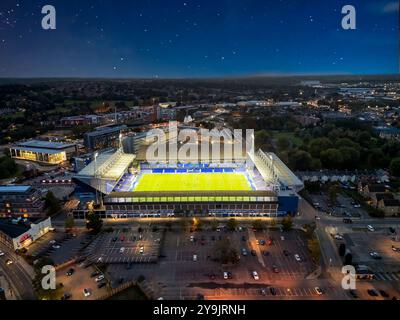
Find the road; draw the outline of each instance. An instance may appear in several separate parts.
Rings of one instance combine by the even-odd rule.
[[[7,280],[13,293],[18,299],[25,300],[35,300],[36,298],[32,284],[32,280],[33,272],[32,267],[27,264],[22,257],[18,256],[10,249],[1,243],[0,244],[0,250],[5,253],[6,256],[0,257],[0,269]],[[11,259],[14,263],[10,265],[6,265],[6,259]]]

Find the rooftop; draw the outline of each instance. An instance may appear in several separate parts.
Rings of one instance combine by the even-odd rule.
[[[20,224],[16,225],[10,223],[8,219],[0,219],[0,231],[12,238],[16,238],[30,229],[30,227],[23,225]]]
[[[38,140],[29,140],[27,141],[19,142],[15,145],[21,147],[36,148],[55,149],[60,150],[74,146],[74,144],[70,144],[57,142],[46,141]]]
[[[31,187],[32,186],[14,185],[2,185],[4,186],[0,186],[0,192],[2,192],[21,193],[27,192]]]

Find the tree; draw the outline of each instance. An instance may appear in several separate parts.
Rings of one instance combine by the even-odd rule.
[[[291,216],[286,216],[288,217],[283,218],[281,222],[282,227],[284,231],[290,231],[292,229],[293,225],[293,221]]]
[[[238,224],[236,220],[237,219],[232,218],[230,219],[229,219],[226,226],[227,226],[228,230],[233,231],[235,230]]]
[[[252,225],[254,229],[260,231],[260,230],[264,230],[266,227],[266,225],[262,220],[258,219],[253,221]]]
[[[239,258],[239,257],[238,253],[236,249],[232,244],[232,243],[229,238],[224,238],[218,241],[217,241],[214,247],[213,254],[214,260],[217,261],[221,262],[222,264],[233,263],[237,263]]]
[[[350,147],[340,147],[339,150],[342,156],[342,166],[347,169],[348,168],[352,168],[356,167],[359,161],[360,157],[360,153],[356,148]]]
[[[45,201],[45,207],[47,208],[49,216],[59,212],[61,209],[60,201],[57,199],[51,191],[50,191],[46,194]]]
[[[65,228],[67,231],[73,229],[75,226],[75,221],[73,215],[68,215],[68,216],[65,221]]]
[[[339,254],[342,258],[345,254],[346,252],[346,245],[343,243],[341,243],[339,247]]]
[[[291,144],[289,139],[285,136],[280,136],[277,141],[277,145],[278,149],[282,151],[287,150],[289,149]]]
[[[311,156],[308,152],[301,150],[296,150],[292,152],[291,152],[289,156],[289,165],[292,170],[298,170],[302,171],[305,170],[309,170],[313,168],[313,160]]]
[[[5,156],[4,157],[0,157],[0,179],[3,179],[8,178],[13,176],[17,173],[18,169],[18,167],[14,160],[12,158]]]
[[[303,225],[304,233],[305,231],[305,236],[309,239],[313,238],[315,229],[316,229],[316,225],[314,221],[313,223]]]
[[[333,205],[334,204],[337,202],[338,191],[339,193],[338,186],[336,184],[332,184],[329,188],[328,192],[330,201]]]
[[[211,228],[213,231],[217,231],[216,230],[218,227],[218,222],[214,219],[215,220],[211,221]]]
[[[98,215],[93,212],[90,212],[87,216],[86,226],[88,230],[93,231],[91,232],[96,233],[100,232],[103,225],[103,223],[102,219]]]
[[[321,255],[321,251],[318,239],[314,237],[314,238],[308,240],[307,243],[310,254],[314,262],[318,264],[320,260]]]
[[[342,164],[343,160],[343,158],[342,153],[337,149],[331,148],[320,152],[320,158],[322,163],[326,168],[333,169],[340,168]]]
[[[310,142],[309,151],[313,157],[315,157],[319,158],[322,151],[332,148],[332,144],[330,140],[326,138],[319,138],[315,139]]]
[[[392,175],[396,177],[400,176],[400,158],[396,158],[392,159],[389,168],[391,176]]]
[[[344,260],[344,265],[351,265],[352,263],[352,258],[353,258],[351,253],[347,253],[346,255],[345,253]]]

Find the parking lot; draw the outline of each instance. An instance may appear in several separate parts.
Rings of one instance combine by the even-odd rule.
[[[49,232],[29,246],[27,254],[33,256],[34,258],[47,257],[51,259],[57,265],[64,263],[69,260],[73,259],[77,254],[80,248],[81,248],[86,244],[91,241],[93,236],[85,232],[77,232],[73,234],[69,233],[59,232]]]
[[[166,299],[192,298],[196,293],[201,292],[208,296],[217,296],[218,290],[232,290],[231,294],[238,298],[252,297],[256,296],[261,299],[260,288],[281,281],[292,281],[291,290],[282,291],[277,287],[276,297],[288,296],[299,297],[313,296],[315,289],[308,290],[306,285],[298,289],[292,285],[304,280],[315,268],[307,250],[306,241],[301,231],[295,230],[288,232],[273,231],[265,232],[254,232],[250,228],[239,232],[219,231],[179,232],[167,232],[162,244],[161,255],[156,264],[135,264],[129,268],[124,264],[115,264],[108,266],[107,271],[113,283],[117,282],[121,277],[127,280],[134,279],[141,275],[145,276],[157,289],[157,294]],[[240,255],[240,261],[234,265],[222,265],[212,259],[216,241],[228,237],[230,242]],[[252,272],[257,271],[260,280],[254,279]],[[230,273],[228,280],[224,276],[224,272]],[[246,250],[247,254],[243,256],[242,249]],[[299,255],[299,262],[294,256]],[[271,238],[273,243],[268,244]]]
[[[329,214],[335,217],[348,217],[357,218],[364,217],[368,216],[364,209],[359,206],[360,204],[353,201],[353,199],[342,193],[338,194],[337,201],[336,205],[331,205],[328,195],[321,192],[321,194],[313,194],[310,196],[312,200],[313,205],[319,212]]]
[[[392,247],[400,248],[400,243],[394,236],[389,233],[387,228],[375,228],[377,229],[373,232],[366,230],[358,230],[350,233],[344,234],[344,239],[343,241],[353,254],[353,261],[362,264],[368,265],[376,274],[378,279],[380,272],[384,274],[382,280],[400,281],[400,251],[394,251]],[[376,252],[379,256],[378,258],[371,256],[370,252]]]
[[[141,232],[139,232],[137,228],[131,228],[124,230],[116,230],[110,233],[103,233],[87,248],[88,260],[110,264],[117,263],[149,263],[157,261],[159,253],[160,244],[162,235],[160,231],[154,232],[146,229]]]
[[[98,284],[95,280],[96,277],[91,277],[91,275],[97,270],[92,266],[85,268],[81,265],[73,265],[61,269],[57,271],[57,283],[62,283],[63,286],[62,293],[71,295],[70,300],[94,300],[103,296],[108,292],[107,285],[99,289]],[[83,292],[84,289],[88,289],[90,295],[86,297]],[[74,271],[72,275],[67,275],[67,272],[72,268]],[[106,282],[107,278],[102,281],[102,282]]]

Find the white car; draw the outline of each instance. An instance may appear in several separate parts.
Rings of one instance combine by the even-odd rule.
[[[56,243],[56,240],[51,240],[48,242],[52,245]]]
[[[295,254],[294,256],[296,260],[296,261],[300,262],[301,260],[300,256],[297,254]]]
[[[104,278],[105,278],[103,274],[99,275],[96,279],[95,277],[95,282],[102,282],[100,281],[104,280]]]
[[[91,290],[86,288],[84,290],[83,288],[83,293],[85,297],[89,297],[91,294]]]
[[[6,264],[6,265],[10,265],[14,263],[13,262],[11,259],[7,259]]]
[[[62,247],[59,245],[53,245],[52,248],[55,249],[59,249]]]
[[[337,235],[334,235],[334,238],[337,240],[342,240],[343,238],[343,236],[339,234],[335,234]]]
[[[120,254],[123,254],[125,251],[125,247],[121,247],[119,251]]]
[[[224,280],[226,280],[230,277],[228,277],[228,272],[223,272],[223,276]]]
[[[193,255],[193,261],[196,262],[197,260],[197,255]]]
[[[360,204],[356,204],[352,207],[357,208],[361,208],[361,205]]]
[[[255,270],[254,272],[253,270],[252,275],[254,279],[255,280],[259,280],[259,277],[257,272]]]
[[[140,246],[140,248],[139,253],[142,254],[144,253],[144,246]]]
[[[285,238],[286,237],[282,236],[280,237],[283,242],[285,239]]]
[[[194,235],[190,236],[190,241],[193,242],[194,242],[194,236],[192,236]]]
[[[315,290],[318,295],[322,295],[323,293],[323,292],[319,287],[315,287]]]
[[[3,251],[2,253],[0,250],[0,257],[5,255]]]
[[[375,230],[373,226],[369,225],[367,225],[367,229],[372,232],[376,231]]]

